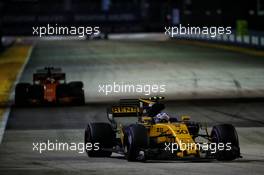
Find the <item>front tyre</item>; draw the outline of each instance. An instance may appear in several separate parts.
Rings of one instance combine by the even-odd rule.
[[[212,143],[215,143],[217,146],[219,143],[223,143],[225,145],[229,144],[229,149],[225,149],[227,148],[226,146],[224,150],[219,150],[219,148],[215,154],[217,160],[224,161],[230,161],[240,157],[240,150],[238,136],[236,130],[233,125],[227,124],[223,124],[214,126],[213,127],[211,134]]]
[[[99,143],[99,149],[97,150],[93,149],[89,150],[86,150],[87,153],[89,157],[110,157],[112,153],[111,149],[113,148],[114,134],[114,132],[110,124],[106,123],[89,123],[85,131],[85,136],[84,141],[85,139],[85,145],[90,144],[94,145]]]
[[[144,149],[147,149],[148,147],[149,140],[148,139],[147,129],[142,125],[138,124],[132,124],[134,125],[130,125],[127,129],[126,127],[126,143],[125,147],[127,160],[130,161],[137,161],[140,156],[140,152],[143,151],[144,153]],[[145,158],[144,159],[145,161]]]

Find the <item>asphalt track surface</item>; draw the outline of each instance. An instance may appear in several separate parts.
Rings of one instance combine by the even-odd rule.
[[[36,107],[22,108],[12,107],[3,141],[0,147],[0,174],[99,174],[213,174],[264,174],[264,153],[263,149],[264,119],[264,101],[255,99],[249,100],[216,100],[174,101],[182,97],[196,98],[205,95],[207,90],[210,97],[225,97],[232,93],[233,97],[244,97],[250,94],[254,96],[262,93],[263,73],[264,62],[263,58],[250,56],[221,50],[177,44],[170,42],[101,41],[39,41],[34,49],[20,81],[31,81],[32,73],[38,68],[48,65],[62,67],[67,74],[68,81],[75,80],[82,80],[85,84],[86,105],[70,107]],[[68,142],[83,142],[84,129],[89,121],[106,121],[105,112],[111,101],[122,98],[124,94],[112,94],[108,96],[98,93],[98,84],[123,81],[133,83],[147,83],[148,77],[150,82],[163,83],[168,84],[168,91],[163,95],[169,98],[166,111],[172,115],[179,116],[185,114],[190,115],[194,121],[207,122],[209,126],[219,123],[231,123],[237,127],[243,158],[230,162],[223,162],[207,160],[193,161],[189,160],[171,161],[149,161],[145,163],[139,163],[127,162],[121,155],[113,154],[111,158],[90,158],[84,154],[73,151],[48,151],[41,154],[33,149],[32,142],[45,142],[49,141]],[[135,97],[139,94],[128,94],[127,97]],[[198,90],[202,87],[206,88],[202,92]],[[172,90],[177,87],[177,91]],[[192,77],[197,76],[196,80]]]

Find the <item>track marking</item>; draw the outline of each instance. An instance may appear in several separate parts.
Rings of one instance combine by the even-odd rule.
[[[32,50],[33,52],[34,45],[30,47],[25,60],[16,77],[16,79],[13,83],[12,87],[10,91],[9,98],[8,98],[9,100],[7,101],[11,101],[14,97],[14,92],[15,86],[19,81],[23,72],[25,67],[27,64],[31,56]],[[5,130],[9,115],[11,110],[10,105],[8,105],[8,106],[5,110],[4,109],[3,118],[0,124],[0,145],[2,142]]]

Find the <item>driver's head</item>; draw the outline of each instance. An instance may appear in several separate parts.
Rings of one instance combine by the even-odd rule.
[[[156,122],[168,122],[170,119],[169,115],[166,113],[162,112],[162,113],[157,114],[155,118],[156,118]]]

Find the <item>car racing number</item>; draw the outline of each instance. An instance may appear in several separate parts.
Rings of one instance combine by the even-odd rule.
[[[188,134],[188,131],[184,129],[178,129],[177,131],[176,129],[176,134]]]
[[[159,132],[163,132],[163,128],[157,128],[157,130],[155,131]]]

